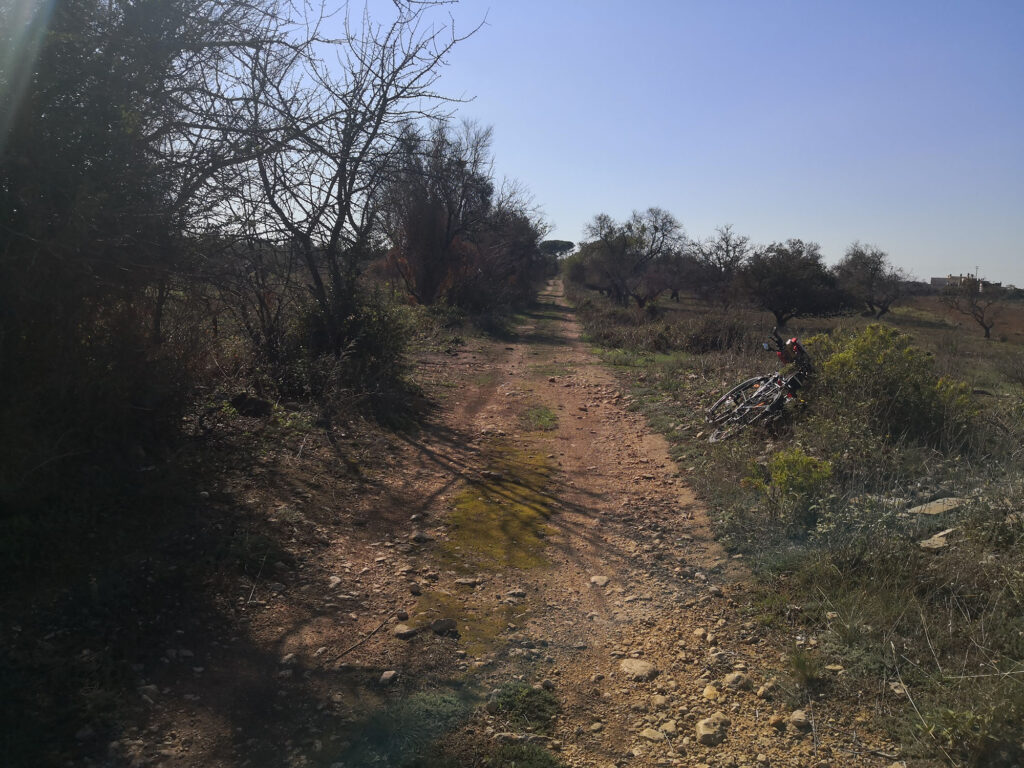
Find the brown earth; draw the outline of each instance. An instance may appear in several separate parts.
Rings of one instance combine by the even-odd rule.
[[[473,702],[476,711],[447,742],[470,744],[527,738],[481,706],[488,692],[515,678],[552,690],[562,708],[542,743],[569,765],[886,766],[896,758],[896,748],[868,728],[876,692],[827,693],[803,705],[805,727],[788,722],[800,698],[787,673],[792,645],[814,646],[814,638],[785,637],[766,627],[751,609],[744,562],[727,556],[713,538],[707,514],[668,455],[666,442],[629,409],[630,399],[588,349],[556,284],[551,287],[508,340],[479,338],[417,362],[426,394],[438,406],[422,429],[384,435],[357,457],[346,451],[344,436],[305,440],[234,481],[253,516],[253,530],[270,525],[287,541],[282,550],[254,559],[245,577],[211,584],[221,623],[168,636],[163,656],[139,672],[136,723],[108,746],[110,765],[213,766],[361,765],[353,750],[373,729],[390,727],[372,714],[426,692],[455,692]],[[722,743],[699,745],[696,724],[718,710],[731,720]],[[620,666],[629,658],[652,663],[651,680],[633,680]],[[735,671],[746,673],[735,690],[722,682]],[[408,638],[395,636],[399,623],[408,628]],[[774,691],[757,690],[777,677]]]

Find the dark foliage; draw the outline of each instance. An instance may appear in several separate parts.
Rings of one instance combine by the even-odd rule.
[[[686,237],[677,220],[665,210],[653,207],[643,212],[635,212],[625,222],[617,222],[606,214],[599,214],[587,227],[587,233],[592,241],[582,244],[567,266],[569,279],[608,295],[615,302],[624,306],[634,301],[641,309],[666,290],[677,285],[678,258]]]
[[[407,126],[401,135],[385,192],[384,223],[390,246],[388,260],[392,270],[412,299],[421,304],[444,303],[477,313],[526,302],[534,293],[541,280],[551,274],[563,244],[554,250],[539,247],[545,226],[533,215],[519,190],[497,190],[491,174],[491,131],[468,123],[455,130],[446,122],[438,120],[428,134],[414,126]]]
[[[743,269],[741,279],[745,291],[753,303],[774,315],[778,326],[784,326],[787,321],[797,316],[830,314],[841,311],[848,303],[837,288],[835,279],[824,266],[819,246],[815,243],[806,243],[798,239],[791,239],[783,243],[775,243],[754,252]]]
[[[833,270],[840,288],[854,301],[859,303],[866,311],[879,318],[888,313],[893,304],[897,302],[908,293],[906,273],[889,265],[887,254],[876,247],[855,242],[849,248],[843,258]]]

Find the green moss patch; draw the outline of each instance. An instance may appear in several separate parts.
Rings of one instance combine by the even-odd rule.
[[[427,625],[435,619],[450,618],[455,620],[461,644],[468,653],[475,656],[484,654],[498,647],[501,634],[514,617],[514,611],[522,612],[522,607],[505,604],[495,605],[491,603],[476,606],[467,603],[454,594],[438,591],[430,591],[424,593],[418,600],[414,615],[422,615],[416,625]]]
[[[547,490],[552,469],[543,456],[537,453],[529,453],[497,442],[488,449],[489,469],[457,496],[450,516],[451,532],[441,551],[442,558],[447,566],[463,572],[500,571],[509,568],[533,568],[546,564],[544,554],[545,540],[552,530],[547,521],[551,514],[551,499]]]

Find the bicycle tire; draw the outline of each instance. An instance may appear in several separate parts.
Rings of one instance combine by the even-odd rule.
[[[783,382],[776,377],[768,377],[772,381],[757,388],[756,395],[739,404],[724,418],[716,422],[716,427],[709,437],[709,442],[718,442],[733,436],[750,425],[776,417],[782,411],[780,406],[784,404],[787,390]]]
[[[734,436],[748,427],[756,424],[769,421],[781,415],[781,410],[773,409],[769,406],[762,410],[756,411],[752,410],[748,411],[745,417],[739,417],[723,423],[716,427],[709,436],[709,442],[720,442]]]
[[[773,380],[774,375],[761,375],[747,380],[737,385],[730,390],[705,411],[705,420],[712,424],[718,424],[724,422],[741,410],[744,404],[750,401],[767,384]]]

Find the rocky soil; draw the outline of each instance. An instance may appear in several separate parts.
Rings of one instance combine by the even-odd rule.
[[[425,392],[438,406],[425,428],[381,438],[372,461],[355,470],[323,445],[309,445],[321,463],[250,491],[248,502],[261,524],[273,525],[291,544],[232,583],[219,584],[221,627],[183,628],[153,665],[139,666],[137,720],[106,747],[111,765],[195,766],[356,765],[353,750],[371,713],[428,691],[456,691],[476,702],[474,713],[449,740],[539,741],[570,766],[890,766],[898,750],[870,727],[874,691],[806,696],[794,688],[788,657],[794,643],[813,646],[815,638],[787,637],[767,628],[750,606],[744,561],[728,557],[714,540],[707,516],[658,434],[652,434],[616,380],[579,339],[579,329],[555,284],[508,340],[476,339],[419,361]],[[518,732],[484,706],[488,692],[515,678],[553,692],[562,708],[549,728]],[[289,461],[272,462],[278,475],[303,460],[293,453]]]

